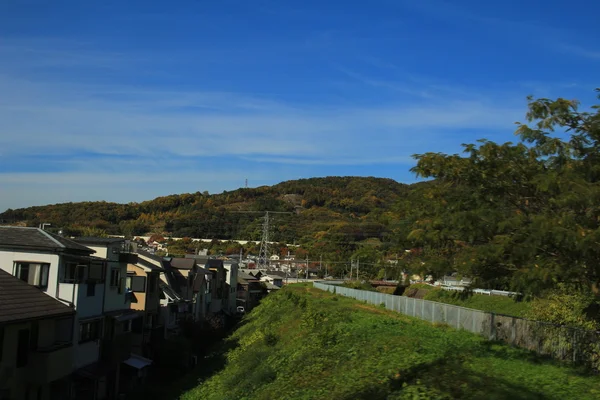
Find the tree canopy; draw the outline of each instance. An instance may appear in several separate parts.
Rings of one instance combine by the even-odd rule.
[[[416,243],[424,247],[427,268],[433,275],[454,270],[475,278],[475,285],[503,289],[507,288],[534,294],[562,283],[597,290],[600,282],[600,115],[598,105],[585,112],[579,111],[579,102],[561,99],[530,99],[525,124],[519,124],[516,133],[520,142],[499,144],[486,140],[463,145],[465,156],[433,153],[416,154],[417,164],[412,170],[420,177],[436,179],[437,184],[425,192],[425,202],[409,236]]]

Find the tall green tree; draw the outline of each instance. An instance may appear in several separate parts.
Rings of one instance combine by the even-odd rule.
[[[534,294],[563,283],[577,287],[585,286],[597,290],[600,280],[600,111],[598,106],[591,107],[591,111],[581,112],[577,102],[560,98],[556,100],[529,98],[527,124],[520,124],[516,132],[521,142],[499,144],[486,140],[464,145],[465,156],[430,153],[416,155],[417,165],[413,170],[419,177],[434,178],[438,182],[426,191],[426,208],[418,217],[409,238],[425,249],[424,263],[430,262],[434,273],[457,271],[475,278],[476,284],[494,288],[513,289]]]

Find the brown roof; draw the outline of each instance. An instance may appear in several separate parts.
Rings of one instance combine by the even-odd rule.
[[[34,287],[2,270],[0,270],[0,324],[17,322],[24,320],[37,319],[70,315],[75,313],[74,309],[64,304]]]
[[[0,226],[0,247],[4,247],[20,249],[36,249],[47,250],[70,251],[81,253],[91,254],[96,251],[63,237],[51,233],[38,228],[9,226]]]

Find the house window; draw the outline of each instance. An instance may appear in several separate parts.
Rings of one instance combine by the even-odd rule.
[[[120,278],[121,276],[120,269],[114,268],[112,270],[111,268],[110,282],[110,286],[113,287],[119,287],[120,285]]]
[[[17,354],[16,363],[16,367],[19,368],[26,366],[28,362],[28,358],[30,347],[30,337],[28,329],[22,329],[18,331]]]
[[[33,286],[35,286],[43,290],[47,289],[48,284],[49,264],[42,263],[15,262],[14,267],[14,276],[24,281]]]
[[[101,320],[94,320],[96,321],[85,322],[80,324],[79,339],[79,343],[82,343],[96,340],[100,338],[101,324]]]
[[[78,283],[82,282],[85,278],[85,273],[86,265],[80,265],[75,262],[69,262],[65,264],[65,270],[64,283]]]
[[[145,293],[146,287],[146,277],[142,276],[128,276],[126,279],[126,287],[134,292],[141,293]]]

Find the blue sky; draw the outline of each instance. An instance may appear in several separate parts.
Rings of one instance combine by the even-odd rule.
[[[588,105],[594,102],[600,67],[599,23],[600,1],[441,1],[437,0],[311,1],[256,0],[250,1],[50,1],[4,0],[0,6],[0,210],[67,201],[100,200],[124,202],[147,200],[161,195],[208,190],[212,193],[239,188],[247,178],[250,187],[315,176],[350,175],[390,177],[401,182],[414,182],[412,154],[433,151],[459,152],[460,144],[486,138],[497,141],[514,141],[514,122],[523,120],[527,96],[577,98]]]

